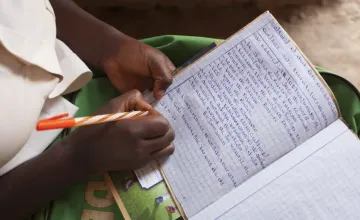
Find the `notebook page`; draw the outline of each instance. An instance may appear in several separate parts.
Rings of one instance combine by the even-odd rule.
[[[168,119],[175,131],[176,137],[174,143],[176,149],[174,154],[162,162],[162,168],[170,186],[187,217],[191,217],[285,154],[293,149],[336,120],[338,116],[335,105],[318,78],[283,30],[270,14],[266,13],[239,33],[178,75],[164,97],[155,108]]]
[[[163,180],[163,177],[162,177],[157,165],[156,161],[152,161],[154,162],[151,162],[145,166],[137,170],[135,170],[135,173],[137,177],[142,188],[150,189],[152,187]],[[184,63],[182,66],[178,67],[172,75],[177,75],[181,70],[181,69],[185,68],[190,65],[202,56],[218,45],[220,43],[216,41],[210,45],[206,48],[199,52]],[[144,100],[151,104],[156,102],[156,100],[154,96],[153,97],[153,92],[149,90],[146,90],[143,94]]]
[[[358,160],[360,156],[360,142],[351,132],[341,120],[338,120],[292,151],[272,164],[264,170],[260,172],[232,191],[194,216],[191,220],[210,219],[240,219],[246,219],[245,215],[250,219],[318,219],[313,213],[307,212],[308,206],[312,201],[317,204],[310,205],[313,207],[320,207],[327,204],[319,203],[319,201],[324,201],[333,196],[334,192],[325,188],[327,182],[332,182],[337,185],[345,180],[343,177],[337,179],[335,176],[341,177],[338,165],[343,162],[347,162],[345,168],[349,165],[349,158],[341,157],[342,153],[350,154],[354,153],[352,160]],[[324,186],[322,193],[315,188],[320,185]],[[295,216],[302,212],[313,215],[306,216]],[[343,194],[344,187],[339,187],[339,194]],[[291,215],[279,213],[280,209],[283,212],[289,212]],[[328,155],[328,151],[333,151],[332,156]],[[359,165],[359,161],[350,166]],[[343,205],[337,204],[336,209]],[[348,145],[349,149],[343,147]],[[356,181],[360,181],[358,176]]]

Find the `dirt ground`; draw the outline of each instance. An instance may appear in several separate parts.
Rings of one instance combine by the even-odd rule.
[[[327,68],[348,79],[360,89],[359,69],[360,65],[360,0],[321,1],[315,5],[301,6],[277,6],[270,1],[278,2],[282,0],[261,0],[264,4],[260,7],[252,2],[246,4],[246,0],[241,0],[226,6],[208,7],[189,7],[185,9],[180,7],[159,4],[148,7],[112,7],[105,8],[93,7],[85,8],[91,13],[131,36],[138,38],[167,34],[174,34],[226,38],[238,30],[273,5],[270,10],[300,47],[313,64]]]
[[[311,61],[313,63],[329,69],[346,78],[360,89],[360,0],[343,0],[340,3],[330,7],[308,8],[298,12],[299,18],[295,17],[289,22],[283,22],[283,26],[287,30],[294,40],[302,49]]]

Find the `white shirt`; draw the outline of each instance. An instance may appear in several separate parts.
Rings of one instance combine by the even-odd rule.
[[[0,176],[6,173],[22,163],[38,155],[45,150],[54,139],[60,134],[61,130],[46,131],[39,132],[35,131],[36,122],[40,119],[50,117],[62,113],[69,113],[72,117],[76,112],[78,108],[60,96],[80,89],[90,81],[92,74],[86,65],[62,42],[56,39],[56,32],[55,15],[51,6],[49,0],[0,0]]]

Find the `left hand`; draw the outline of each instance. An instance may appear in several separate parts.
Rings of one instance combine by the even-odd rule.
[[[166,90],[172,83],[172,73],[175,69],[175,67],[168,57],[158,50],[126,35],[120,35],[109,42],[105,42],[107,44],[108,51],[103,58],[102,65],[104,70],[107,74],[112,84],[121,92],[126,92],[135,89],[139,90],[142,92],[148,89],[152,89],[155,98],[160,99],[164,94]]]

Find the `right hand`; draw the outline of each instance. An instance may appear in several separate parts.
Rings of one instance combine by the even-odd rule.
[[[175,137],[173,130],[167,120],[152,108],[149,104],[145,102],[140,92],[136,90],[134,90],[112,100],[100,109],[96,114],[103,114],[137,110],[145,110],[150,111],[150,115],[141,117],[134,119],[124,119],[119,121],[81,127],[77,129],[70,135],[64,139],[69,151],[77,166],[82,166],[88,174],[97,174],[108,171],[116,171],[133,170],[141,167],[154,160],[170,155],[174,152],[174,146],[171,144]]]

